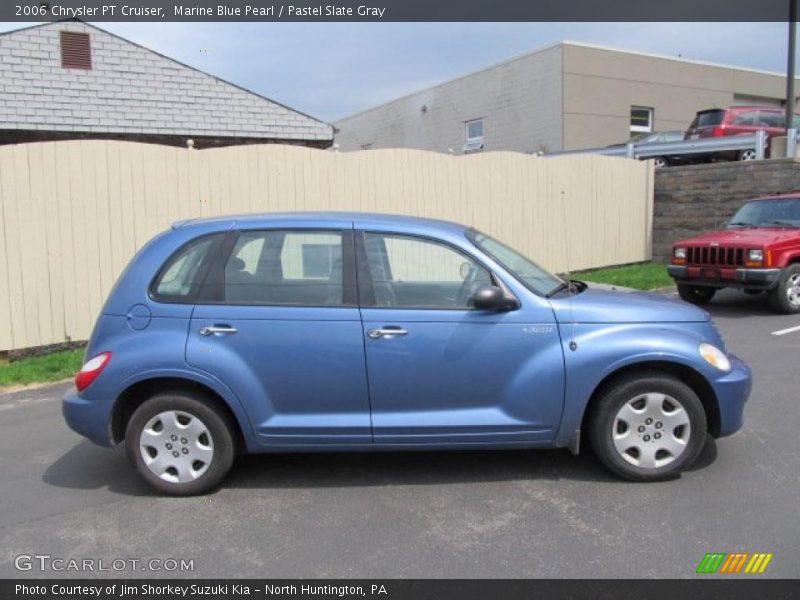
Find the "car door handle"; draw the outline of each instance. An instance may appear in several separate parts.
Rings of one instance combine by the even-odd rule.
[[[367,336],[372,339],[388,338],[389,339],[396,336],[407,336],[408,331],[399,327],[387,327],[383,328],[368,329]]]
[[[201,336],[207,336],[219,334],[232,334],[238,331],[236,328],[226,325],[214,325],[212,326],[204,326],[200,328],[199,332]]]

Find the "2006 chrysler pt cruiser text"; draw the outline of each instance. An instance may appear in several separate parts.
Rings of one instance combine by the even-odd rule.
[[[373,214],[301,213],[215,218],[177,223],[143,247],[123,273],[107,301],[89,342],[86,361],[62,404],[71,428],[103,446],[124,443],[130,460],[143,478],[163,493],[185,495],[206,492],[221,482],[238,452],[409,450],[562,447],[575,451],[584,437],[605,466],[624,478],[646,482],[675,476],[698,456],[708,435],[725,436],[740,428],[751,381],[749,368],[729,352],[705,311],[655,294],[594,291],[581,282],[564,282],[499,241],[470,228],[443,221]]]

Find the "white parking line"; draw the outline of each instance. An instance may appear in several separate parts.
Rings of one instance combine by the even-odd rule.
[[[792,327],[772,332],[772,335],[779,336],[798,331],[800,331],[800,326],[794,326],[796,327]]]

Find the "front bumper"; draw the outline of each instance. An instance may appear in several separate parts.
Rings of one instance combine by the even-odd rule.
[[[752,376],[751,369],[743,362],[732,354],[728,354],[731,365],[730,371],[710,380],[716,394],[719,409],[720,419],[719,431],[713,432],[716,437],[723,437],[733,434],[742,427],[744,420],[744,408],[752,388]]]
[[[667,265],[668,274],[679,283],[685,283],[693,285],[719,288],[730,287],[746,289],[770,290],[777,286],[782,270],[777,268],[767,269],[737,268],[723,267],[708,267],[673,265]]]
[[[100,402],[83,398],[78,394],[77,390],[74,386],[62,397],[62,412],[68,426],[77,433],[102,446],[112,446],[109,428],[110,418],[110,403]]]

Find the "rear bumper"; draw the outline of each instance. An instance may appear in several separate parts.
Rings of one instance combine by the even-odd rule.
[[[107,407],[111,404],[81,398],[78,394],[77,389],[73,387],[62,398],[62,412],[68,426],[77,433],[102,446],[113,446],[109,432],[109,416]]]
[[[733,434],[742,427],[744,420],[744,408],[752,388],[752,374],[750,368],[738,358],[729,354],[729,358],[731,362],[731,370],[718,378],[711,380],[717,399],[720,416],[720,426],[718,432],[714,432],[716,437],[723,437]]]
[[[668,274],[679,283],[718,288],[730,287],[739,288],[769,290],[774,288],[778,283],[782,270],[776,268],[770,269],[726,268],[685,266],[677,265],[667,265]],[[714,277],[708,277],[711,273]]]

